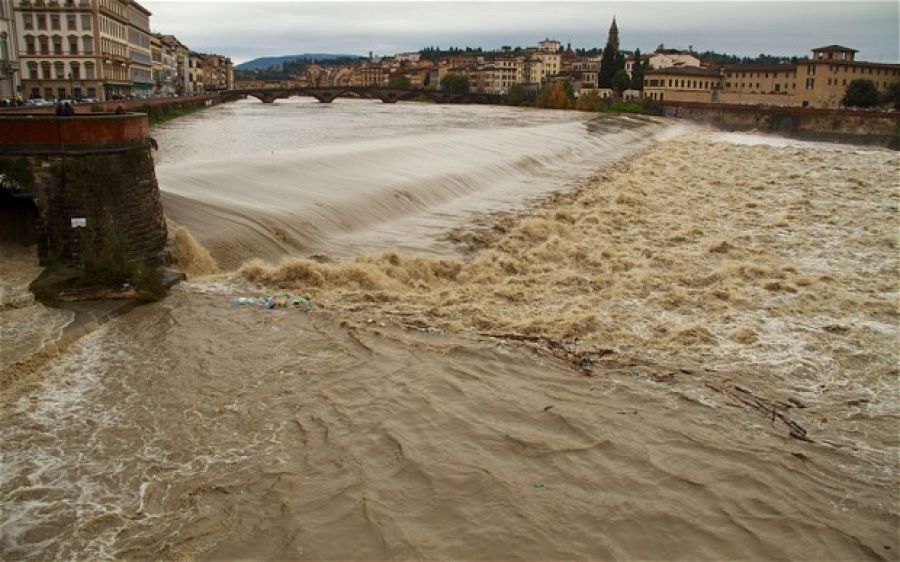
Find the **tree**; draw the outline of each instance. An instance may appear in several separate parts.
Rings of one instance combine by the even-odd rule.
[[[411,89],[411,82],[408,76],[398,75],[389,79],[388,86],[389,88],[407,90]]]
[[[572,86],[567,82],[561,81],[557,81],[543,87],[539,92],[535,101],[535,107],[558,109],[568,109],[574,107],[574,94]]]
[[[575,107],[576,109],[584,111],[599,111],[603,110],[606,104],[597,90],[591,90],[593,91],[584,92],[578,97]]]
[[[612,79],[612,88],[616,93],[617,96],[621,96],[624,91],[631,87],[631,76],[628,76],[628,71],[623,68],[617,70],[615,75]]]
[[[445,75],[441,81],[441,90],[450,93],[462,94],[469,92],[469,81],[468,77],[463,75],[450,73],[450,74]]]
[[[639,90],[643,90],[644,74],[646,69],[645,65],[649,64],[649,58],[646,62],[641,60],[642,55],[639,48],[635,50],[634,59],[635,59],[631,78],[631,89]]]
[[[877,87],[872,80],[864,79],[857,79],[850,82],[846,89],[845,94],[841,102],[845,107],[874,107],[878,105],[878,92]]]
[[[612,88],[612,79],[617,69],[615,53],[611,48],[608,47],[602,51],[600,66],[598,77],[598,88]]]
[[[520,106],[524,104],[527,98],[524,86],[520,84],[514,84],[509,88],[507,100],[507,104],[511,106]]]
[[[900,109],[900,82],[895,82],[889,86],[886,92],[883,97],[883,103],[887,105],[891,105],[895,109]]]

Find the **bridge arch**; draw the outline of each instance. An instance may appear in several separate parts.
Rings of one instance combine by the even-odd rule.
[[[5,176],[0,176],[0,242],[12,242],[28,246],[36,243],[42,245],[38,235],[41,217],[35,197],[23,189],[11,179]]]
[[[427,98],[438,103],[463,103],[496,104],[502,103],[501,97],[497,94],[450,93],[438,90],[405,90],[367,86],[324,86],[320,87],[274,88],[249,88],[230,91],[233,94],[253,97],[265,103],[272,103],[277,99],[284,99],[295,95],[313,97],[321,103],[332,103],[336,98],[345,97],[368,99],[378,99],[385,103],[395,103],[399,101]]]

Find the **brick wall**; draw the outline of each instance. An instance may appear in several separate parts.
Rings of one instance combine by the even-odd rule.
[[[146,116],[125,116],[143,120],[143,128],[120,117],[46,118],[50,121],[66,122],[31,128],[18,142],[7,136],[9,130],[0,125],[0,173],[8,177],[6,192],[32,197],[38,210],[37,231],[39,253],[42,263],[54,259],[73,265],[79,265],[87,247],[97,251],[114,239],[126,242],[133,257],[158,265],[163,259],[167,234],[150,145],[146,137]],[[85,128],[76,132],[80,120]]]

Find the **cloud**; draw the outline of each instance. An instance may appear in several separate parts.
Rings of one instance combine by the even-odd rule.
[[[141,3],[152,12],[152,30],[173,34],[194,50],[228,55],[237,63],[260,56],[320,52],[366,55],[371,52],[384,55],[417,50],[429,46],[495,49],[504,45],[528,47],[547,37],[581,48],[604,47],[611,18],[616,17],[623,49],[650,51],[661,43],[680,49],[691,45],[698,51],[710,50],[739,55],[807,55],[811,48],[836,43],[858,49],[860,60],[891,62],[900,61],[898,29],[898,2],[770,1],[739,2],[627,1],[440,2],[254,1],[182,1],[146,0]]]

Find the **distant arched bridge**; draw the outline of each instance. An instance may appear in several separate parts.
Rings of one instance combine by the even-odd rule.
[[[425,98],[440,103],[501,104],[501,96],[496,94],[475,94],[469,93],[459,94],[430,90],[407,90],[371,87],[336,87],[261,88],[254,88],[229,90],[229,94],[255,97],[264,103],[272,103],[277,99],[284,99],[294,96],[308,96],[316,98],[320,103],[330,103],[335,99],[341,97],[368,99],[379,99],[385,103],[396,103],[397,101],[414,100]]]

